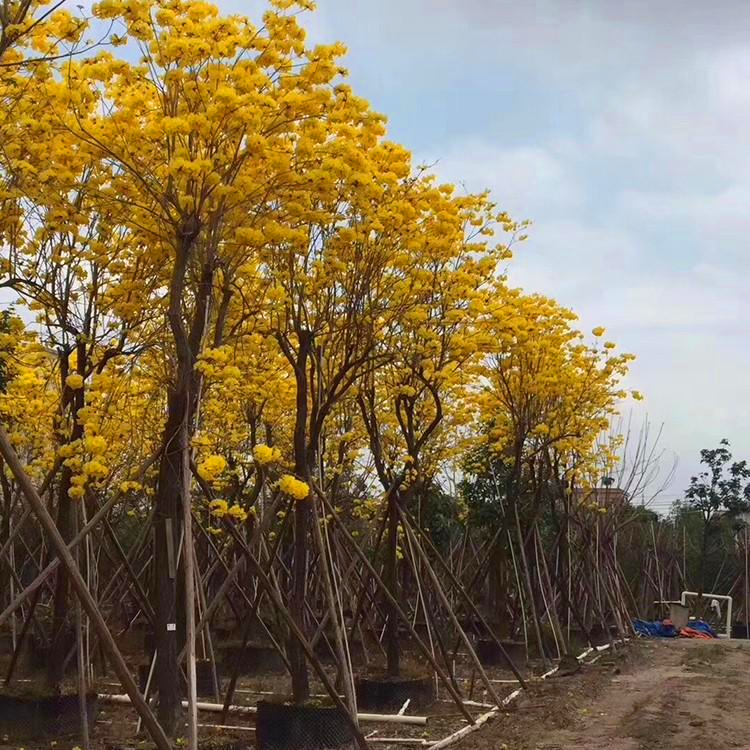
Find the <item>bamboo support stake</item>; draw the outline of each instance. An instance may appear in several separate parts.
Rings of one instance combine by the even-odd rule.
[[[26,500],[49,538],[51,545],[57,553],[60,563],[67,571],[74,589],[85,611],[92,622],[97,633],[124,689],[143,720],[152,738],[160,750],[172,750],[170,742],[153,713],[142,697],[93,598],[81,576],[70,551],[43,502],[37,493],[12,446],[4,429],[0,426],[0,452],[14,475]]]
[[[242,566],[241,556],[231,569],[224,565],[227,570],[226,577],[209,603],[196,627],[196,633],[200,634],[211,620],[215,612],[223,601],[230,586],[236,585],[236,578]],[[279,495],[273,502],[265,518],[255,528],[250,542],[251,546],[264,534],[270,524],[270,520],[280,508],[283,496]],[[206,496],[210,498],[211,494],[210,488],[198,473],[196,468],[191,463],[191,472]],[[247,603],[251,604],[251,600],[245,596]],[[239,589],[244,596],[244,590]]]
[[[543,641],[539,617],[535,599],[535,593],[531,577],[531,573],[525,546],[525,541],[521,526],[520,515],[518,509],[518,504],[517,500],[513,502],[513,509],[516,525],[516,531],[518,540],[519,552],[522,564],[522,570],[527,591],[529,608],[540,655],[545,665],[549,663]]]
[[[296,638],[309,662],[337,708],[339,708],[349,721],[354,734],[356,743],[361,750],[367,750],[365,741],[354,717],[350,714],[347,706],[341,699],[305,636],[298,626],[295,619],[283,602],[282,598],[259,562],[243,539],[238,534],[233,528],[232,533],[235,540],[247,558],[250,567],[255,573],[261,586],[265,588],[266,592],[274,607],[285,621],[292,635]]]
[[[501,701],[490,681],[468,637],[461,626],[443,590],[439,580],[422,547],[397,504],[397,510],[400,516],[402,525],[421,558],[424,566],[433,585],[434,590],[462,640],[492,700],[499,706]]]
[[[81,727],[81,735],[83,750],[90,750],[90,742],[87,703],[86,655],[84,650],[83,623],[80,600],[76,600],[75,605],[75,623],[76,639],[79,704]],[[75,562],[80,565],[80,549],[76,548]],[[76,514],[76,524],[78,521],[78,514]]]
[[[53,559],[31,583],[25,587],[0,615],[0,626],[19,608],[28,597],[47,581],[61,563],[61,558],[58,556]],[[115,492],[109,500],[101,506],[88,522],[65,548],[69,553],[97,526],[99,522],[114,506],[121,498],[121,493]],[[27,482],[46,511],[46,507],[26,476]],[[140,471],[144,473],[155,459],[151,458]],[[7,434],[3,433],[4,440],[10,450],[13,450],[7,438]],[[19,461],[17,465],[19,470],[24,471]]]
[[[195,559],[193,540],[190,483],[191,479],[189,461],[190,457],[187,422],[183,422],[180,428],[180,444],[182,463],[181,489],[180,496],[183,514],[183,548],[185,597],[188,703],[189,750],[198,750],[196,662],[195,583],[194,563]]]
[[[412,627],[406,614],[386,586],[367,557],[357,544],[346,527],[341,520],[332,504],[327,500],[323,494],[318,494],[322,502],[351,548],[364,564],[372,578],[377,584],[382,592],[392,605],[406,626],[419,649],[435,670],[459,709],[469,723],[473,723],[474,719],[464,706],[461,697],[440,665],[433,659],[428,647]]]
[[[415,577],[418,593],[418,602],[421,606],[425,620],[429,645],[433,655],[433,659],[436,659],[433,638],[433,629],[434,625],[429,607],[427,605],[426,599],[422,591],[421,577],[417,569],[417,564],[411,537],[407,535],[407,540],[409,548],[409,558]],[[449,669],[449,675],[455,687],[458,691],[458,686],[455,679],[455,669],[451,663],[442,639],[435,628],[435,634],[438,641],[438,645],[447,664],[451,665]],[[439,689],[439,682],[434,674],[435,694],[437,697]],[[414,623],[416,623],[416,618],[418,607],[415,605]]]
[[[336,609],[336,596],[334,590],[332,562],[327,556],[320,525],[325,522],[325,514],[321,520],[319,505],[313,493],[309,501],[314,502],[313,536],[319,550],[320,565],[323,573],[323,581],[333,629],[341,680],[349,709],[352,716],[356,722],[357,706],[353,674],[346,641],[346,636],[342,629]]]
[[[518,683],[525,688],[525,681],[504,647],[464,587],[461,586],[460,582],[437,552],[436,548],[427,535],[420,529],[416,526],[416,531],[427,544],[436,554],[436,558],[445,572],[447,573],[451,581],[468,604],[473,615],[477,617],[479,621],[489,634],[497,646],[510,667],[515,676]],[[406,514],[408,519],[411,517]],[[415,527],[411,526],[413,531]],[[403,515],[405,511],[401,511]]]
[[[155,667],[157,659],[157,650],[155,649],[151,660],[143,694],[145,699],[148,700],[149,693],[151,686]],[[142,719],[140,716],[137,722],[136,735],[140,734],[142,723]]]
[[[202,635],[203,649],[204,656],[209,662],[211,666],[211,673],[212,685],[216,702],[221,701],[220,688],[220,682],[217,672],[214,646],[210,628],[206,628]],[[199,609],[198,613],[199,617],[206,607],[206,601],[202,578],[201,577],[197,553],[194,546],[194,555],[195,585],[197,593],[197,602]]]
[[[31,513],[30,509],[26,508],[16,523],[12,525],[7,539],[0,548],[0,558],[4,557],[8,551],[12,550],[12,546],[15,539],[20,533],[25,522]]]
[[[538,527],[535,526],[535,544],[539,576],[543,597],[545,586],[549,594],[549,604],[545,597],[545,603],[558,650],[558,657],[561,658],[563,654],[568,652],[569,646],[563,632],[559,619],[555,593],[552,584],[547,563],[539,533]],[[538,564],[541,559],[541,565]]]
[[[245,650],[249,641],[252,625],[265,592],[262,587],[258,584],[250,610],[245,623],[240,654],[234,666],[224,701],[224,713],[222,718],[222,722],[226,722],[229,709],[232,703],[237,681],[239,677],[241,662],[244,657]],[[270,559],[274,559],[283,539],[284,533],[292,514],[286,513],[280,531],[272,548]],[[269,562],[269,571],[271,566]]]
[[[478,717],[474,723],[464,727],[452,734],[435,743],[430,745],[431,750],[439,750],[453,744],[467,735],[479,729],[488,721],[493,718],[499,713],[500,709],[497,706]]]

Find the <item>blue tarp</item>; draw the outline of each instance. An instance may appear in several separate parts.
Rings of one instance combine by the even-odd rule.
[[[718,638],[717,634],[711,626],[707,623],[701,620],[696,620],[688,622],[688,627],[697,630],[706,634],[713,638]]]
[[[646,637],[674,638],[678,636],[678,632],[670,622],[667,624],[661,621],[653,621],[653,622],[635,619],[633,622],[633,626],[637,634]]]
[[[679,637],[680,633],[673,625],[670,620],[660,621],[646,621],[637,619],[633,621],[634,630],[637,634],[645,637],[660,638],[672,638]],[[709,624],[701,620],[691,620],[688,625],[688,628],[705,634],[712,638],[718,638],[717,634]]]

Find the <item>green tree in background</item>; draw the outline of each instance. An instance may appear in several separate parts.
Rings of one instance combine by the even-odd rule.
[[[691,477],[689,488],[685,491],[685,505],[700,514],[702,520],[701,543],[699,561],[699,593],[703,594],[708,583],[706,579],[706,564],[711,545],[720,529],[722,516],[736,517],[741,513],[750,511],[750,469],[746,461],[733,461],[729,441],[724,438],[716,449],[701,449],[701,462],[706,468],[696,476]]]

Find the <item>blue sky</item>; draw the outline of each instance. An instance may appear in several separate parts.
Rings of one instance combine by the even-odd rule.
[[[413,150],[418,160],[436,164],[436,172],[473,190],[490,187],[499,203],[516,217],[533,219],[530,237],[509,269],[512,283],[551,295],[579,312],[583,329],[604,324],[611,338],[639,356],[628,384],[645,392],[648,416],[656,426],[664,422],[663,447],[679,457],[679,468],[666,500],[681,492],[697,467],[698,451],[729,437],[737,457],[750,457],[748,396],[750,285],[747,274],[750,180],[750,4],[730,1],[554,0],[318,0],[318,11],[305,21],[314,41],[344,40],[350,51],[347,62],[355,89],[389,117],[391,136]]]

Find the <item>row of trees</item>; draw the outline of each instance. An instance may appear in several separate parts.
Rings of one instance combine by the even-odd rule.
[[[726,594],[733,596],[735,619],[747,624],[750,599],[748,592],[750,550],[748,516],[750,509],[750,473],[745,460],[734,461],[728,440],[722,440],[717,448],[700,451],[701,471],[692,477],[683,497],[675,501],[669,513],[660,515],[649,508],[652,492],[630,502],[620,530],[621,560],[624,576],[633,595],[633,611],[644,617],[662,617],[665,610],[655,602],[674,600],[683,591]],[[705,600],[698,604],[697,613],[711,615]],[[664,482],[657,482],[656,489],[664,489]],[[664,478],[671,481],[671,472]],[[724,628],[723,617],[718,624]],[[663,458],[656,452],[655,459]]]
[[[621,383],[630,362],[597,327],[588,338],[575,328],[575,315],[548,298],[513,288],[504,272],[513,245],[524,240],[526,227],[495,207],[487,194],[463,195],[411,161],[409,151],[385,138],[385,121],[345,83],[341,45],[309,47],[298,18],[308,1],[273,0],[260,25],[190,0],[102,0],[89,20],[33,0],[2,0],[0,11],[0,252],[4,286],[18,296],[17,308],[2,317],[0,414],[16,454],[43,494],[66,544],[93,517],[104,512],[99,540],[123,566],[139,609],[154,623],[160,724],[170,733],[177,727],[181,651],[195,639],[196,602],[205,606],[198,630],[243,572],[243,587],[268,579],[289,614],[285,650],[295,702],[310,695],[306,641],[319,625],[310,605],[311,565],[321,572],[332,621],[344,563],[330,547],[328,526],[336,517],[381,570],[387,672],[400,673],[399,613],[408,601],[402,560],[423,533],[456,577],[477,576],[488,559],[497,562],[495,616],[531,624],[544,655],[543,620],[566,650],[561,617],[590,627],[590,613],[624,622],[619,562],[609,551],[619,518],[607,500],[588,490],[620,465],[621,440],[600,438],[625,395]],[[3,465],[0,572],[1,591],[23,591],[20,556],[33,574],[54,558],[26,514],[19,475]],[[38,587],[23,609],[26,628],[37,621],[36,605],[50,596],[48,680],[59,686],[69,651],[70,576],[60,567],[52,590]],[[91,590],[106,592],[90,547],[85,565]],[[146,549],[152,584],[140,586],[133,562]],[[476,550],[474,569],[460,566],[452,555],[470,543]],[[340,665],[347,661],[339,627],[336,634]]]

